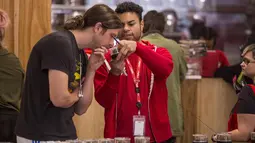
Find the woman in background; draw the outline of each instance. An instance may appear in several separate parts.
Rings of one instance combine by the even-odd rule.
[[[253,84],[248,84],[243,87],[242,88],[238,96],[238,100],[233,109],[228,123],[228,130],[232,138],[232,141],[236,141],[245,142],[249,141],[250,137],[250,133],[254,131],[255,127],[255,85]],[[242,54],[243,59],[241,64],[242,70],[244,75],[250,77],[248,78],[254,79],[255,75],[255,43],[248,45],[244,50]],[[213,135],[212,140],[215,141],[217,137],[217,133],[216,135]]]
[[[253,83],[253,79],[251,79],[248,77],[244,75],[243,75],[242,71],[242,67],[240,66],[241,62],[227,67],[225,67],[219,68],[215,73],[215,77],[219,77],[223,79],[225,81],[233,86],[235,90],[237,95],[241,91],[242,87],[246,85],[247,84],[251,84]],[[250,45],[254,43],[255,43],[255,34],[251,34],[248,38],[246,42],[240,48],[240,53],[242,54],[245,48]]]

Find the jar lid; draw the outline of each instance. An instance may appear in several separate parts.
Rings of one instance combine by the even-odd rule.
[[[217,141],[227,142],[232,141],[231,136],[231,134],[227,133],[221,133],[217,134]]]
[[[193,141],[200,142],[207,142],[208,140],[208,139],[207,135],[199,134],[193,134]]]

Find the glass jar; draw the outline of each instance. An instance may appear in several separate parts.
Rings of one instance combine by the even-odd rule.
[[[232,143],[231,135],[228,133],[221,133],[217,134],[217,143]]]
[[[193,143],[208,143],[208,139],[207,135],[199,134],[193,134]]]

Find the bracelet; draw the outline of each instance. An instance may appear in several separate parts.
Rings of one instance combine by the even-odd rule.
[[[78,97],[81,98],[83,97],[83,94],[81,89],[79,89]]]

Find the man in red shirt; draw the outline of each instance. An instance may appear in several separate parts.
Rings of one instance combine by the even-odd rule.
[[[124,26],[123,30],[120,35],[120,44],[125,46],[120,46],[120,51],[116,59],[111,59],[109,55],[106,55],[107,64],[102,65],[97,71],[95,78],[95,97],[98,103],[105,108],[105,126],[104,135],[106,138],[123,137],[130,137],[133,143],[133,136],[149,136],[152,142],[173,142],[171,138],[172,136],[167,110],[167,95],[166,80],[172,71],[173,67],[172,57],[166,48],[157,47],[145,41],[140,41],[142,34],[144,24],[142,18],[142,7],[132,2],[125,2],[118,5],[115,11],[117,12]],[[124,68],[127,74],[122,74]]]

